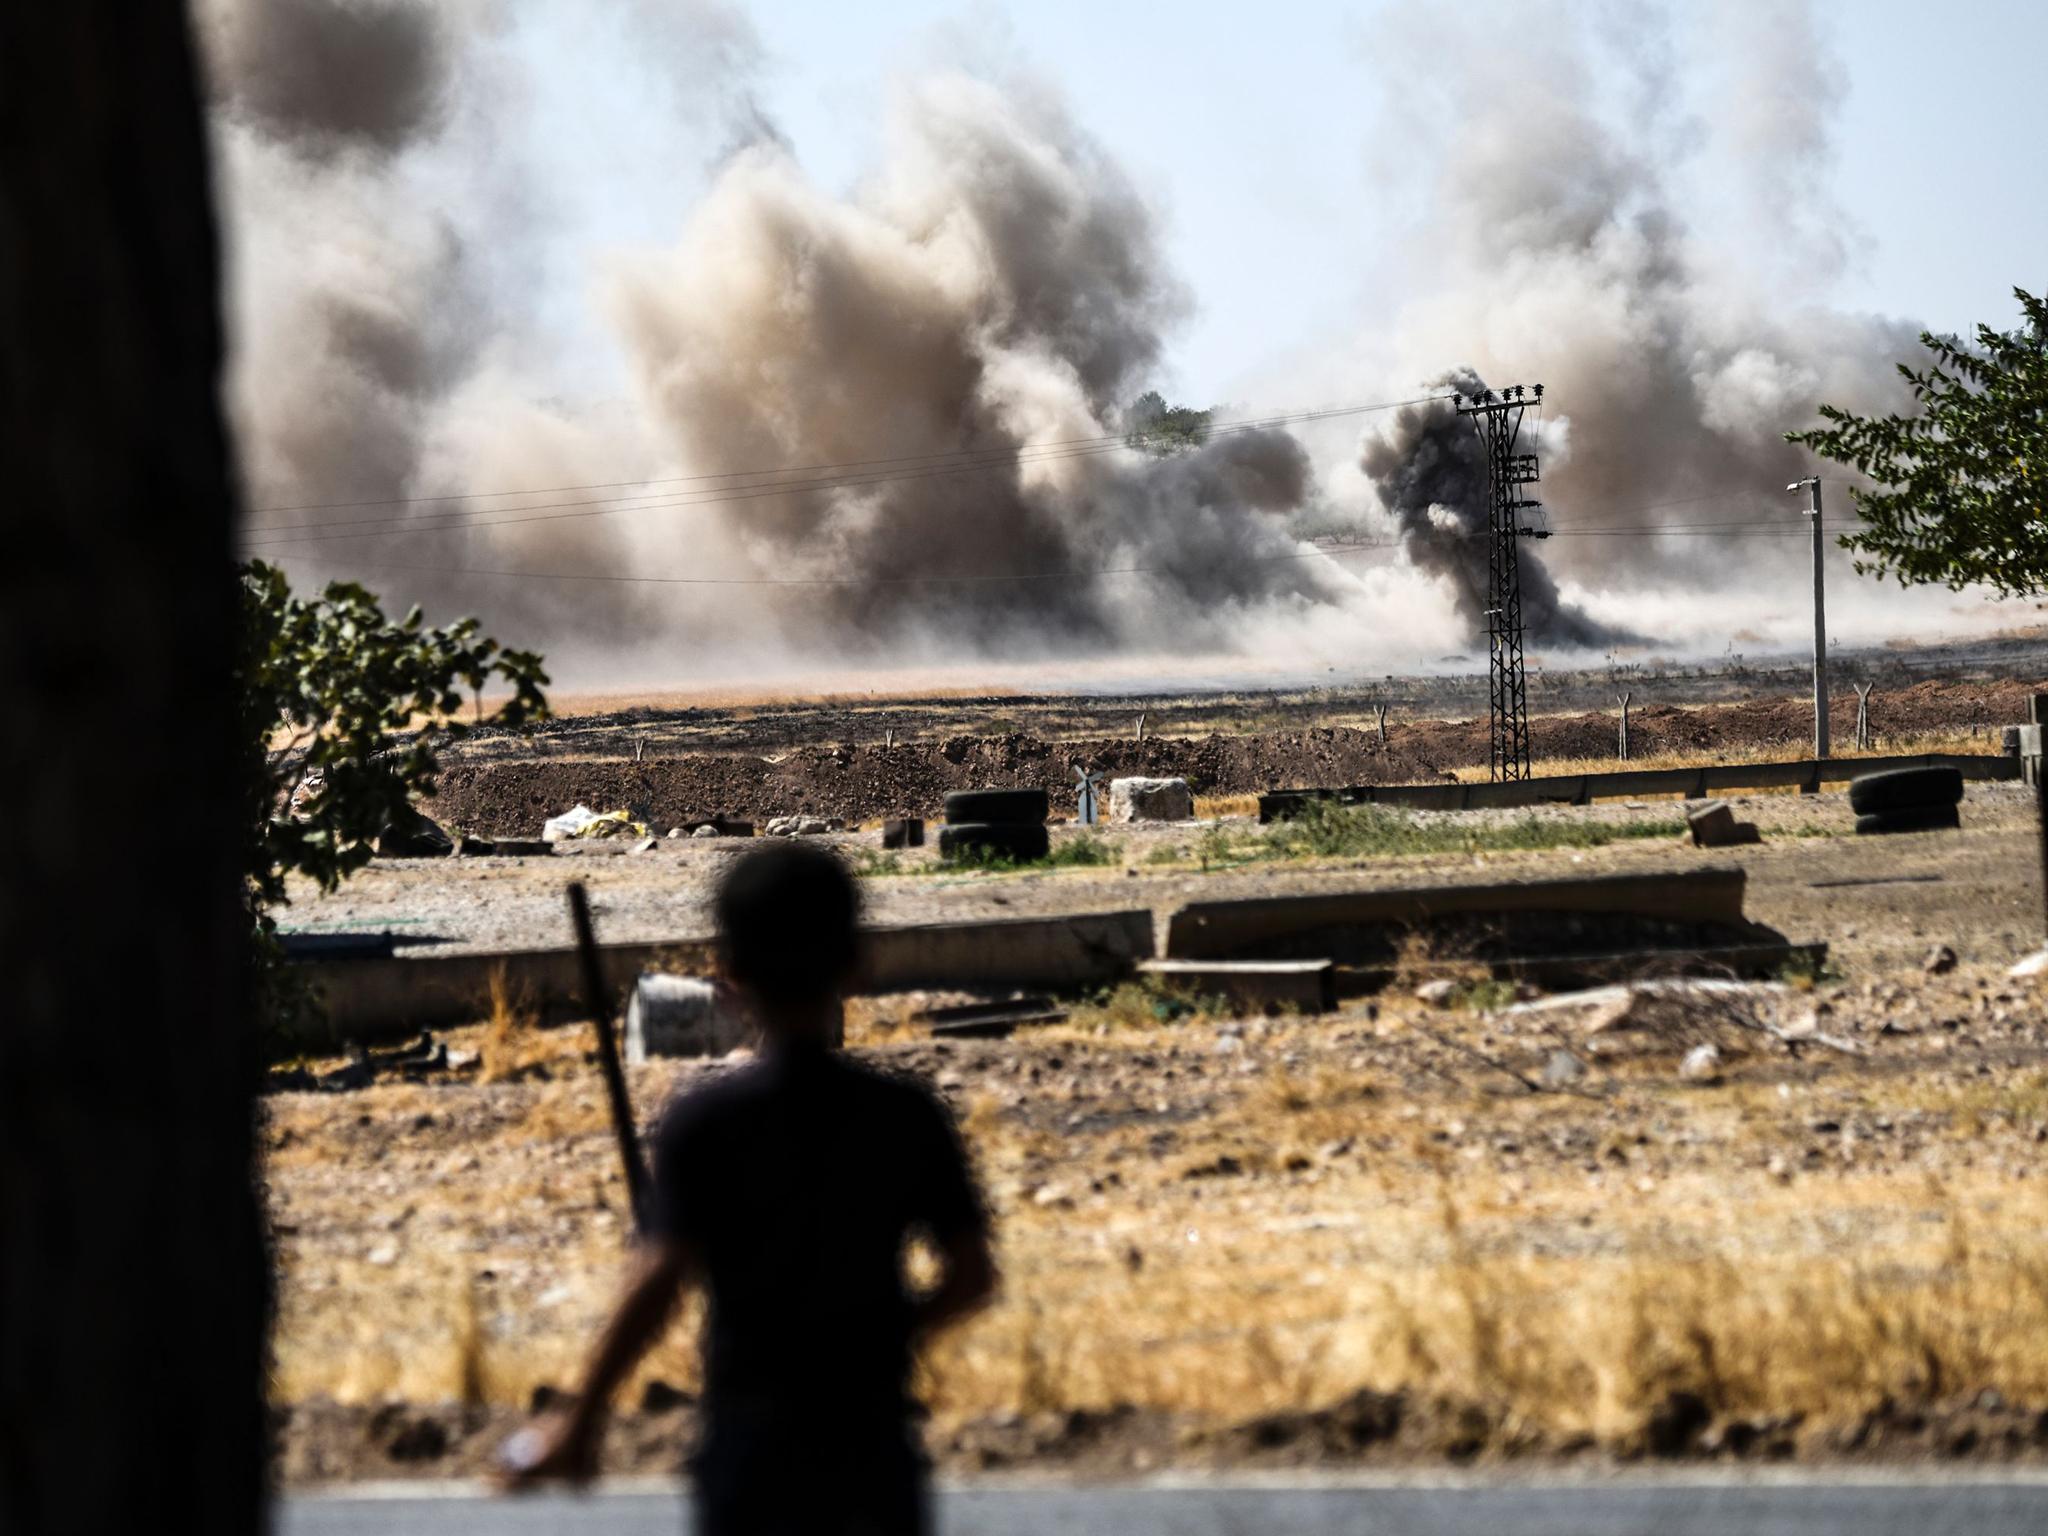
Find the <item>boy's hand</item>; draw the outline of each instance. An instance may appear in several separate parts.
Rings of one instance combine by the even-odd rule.
[[[566,1482],[575,1487],[592,1482],[598,1469],[599,1433],[579,1412],[547,1414],[510,1438],[501,1449],[498,1482],[504,1492],[520,1492],[548,1482]]]

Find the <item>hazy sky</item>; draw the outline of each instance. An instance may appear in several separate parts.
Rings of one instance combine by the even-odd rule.
[[[763,43],[756,94],[812,176],[830,188],[850,188],[875,164],[891,81],[963,52],[1020,68],[1056,87],[1162,212],[1169,258],[1196,300],[1169,353],[1170,383],[1191,400],[1273,404],[1276,364],[1401,301],[1400,234],[1415,215],[1425,168],[1403,176],[1411,127],[1394,116],[1373,58],[1391,5],[1366,3],[1103,5],[1082,0],[1034,0],[1028,5],[887,0],[782,0],[743,7]],[[2039,62],[2048,55],[2048,6],[2033,0],[1841,0],[1818,8],[1824,41],[1802,90],[1836,97],[1827,219],[1847,240],[1850,260],[1828,290],[1834,304],[1915,319],[1945,330],[2013,320],[2012,286],[2048,287],[2048,197],[2041,196],[2048,115]],[[712,112],[691,121],[689,61],[663,73],[638,32],[617,51],[590,47],[591,9],[542,4],[524,10],[517,43],[537,83],[531,131],[583,198],[564,223],[586,251],[614,239],[660,243],[672,237],[719,148]],[[1714,34],[1727,6],[1668,7],[1671,86],[1702,140],[1713,136],[1716,93],[1735,61]],[[1618,33],[1657,31],[1663,8],[1614,0],[1598,5],[1527,4],[1508,12],[1532,32],[1564,10]],[[1698,168],[1698,222],[1707,226],[1730,169],[1707,156]]]
[[[1159,600],[1103,599],[1127,645],[1208,621],[1241,653],[1355,648],[1361,621],[1435,656],[1467,628],[1456,579],[1428,563],[1441,523],[1401,524],[1365,449],[1387,435],[1366,404],[1404,399],[1469,365],[1499,384],[1546,382],[1544,503],[1562,521],[1543,557],[1567,603],[1618,632],[1712,650],[1798,637],[1810,621],[1809,586],[1787,560],[1800,533],[1780,487],[1808,465],[1782,441],[1822,400],[1866,411],[1905,403],[1890,364],[1913,353],[1912,330],[2016,324],[2012,286],[2048,290],[2048,199],[2042,198],[2048,0],[1476,0],[1102,6],[1082,0],[422,0],[448,23],[429,37],[450,82],[399,152],[299,153],[253,119],[230,132],[244,442],[280,506],[526,486],[608,486],[722,467],[752,431],[751,466],[843,461],[915,424],[997,421],[1018,440],[1099,434],[1142,387],[1232,416],[1347,407],[1290,433],[1310,471],[1283,510],[1136,477],[1044,491],[1080,567],[1136,565]],[[773,499],[801,513],[782,537],[766,503],[605,508],[590,526],[543,518],[276,539],[308,571],[409,573],[420,595],[616,666],[629,649],[671,666],[678,634],[703,667],[758,665],[770,644],[809,645],[819,605],[762,594],[806,558],[853,591],[849,554],[922,538],[913,479],[884,495]],[[1295,541],[1334,532],[1376,536],[1315,592],[1196,600],[1184,572],[1265,579],[1261,559],[1190,560],[1188,507],[1291,564]],[[1830,623],[1857,635],[2005,623],[1976,592],[1883,590],[1836,559]],[[1036,234],[986,217],[1022,205],[1108,243],[1050,263],[1026,259]],[[915,602],[886,623],[858,613],[851,630],[908,654],[945,628]],[[977,361],[969,396],[950,372],[909,367],[936,336]],[[1087,256],[1155,262],[1187,300],[1178,319],[1152,286]],[[935,528],[1019,525],[943,493]],[[1124,350],[1113,377],[1076,359],[1104,337]],[[632,588],[683,574],[720,592]],[[1009,202],[1022,185],[1058,189],[1050,202]],[[276,0],[221,0],[246,18]],[[1081,401],[1077,380],[1124,393]],[[803,535],[822,505],[831,538]]]

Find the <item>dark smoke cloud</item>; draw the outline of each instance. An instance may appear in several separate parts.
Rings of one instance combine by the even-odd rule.
[[[1397,520],[1406,553],[1417,567],[1446,583],[1469,638],[1484,637],[1489,594],[1488,513],[1491,487],[1487,461],[1472,423],[1446,402],[1403,408],[1387,429],[1365,442],[1360,464],[1377,491],[1382,505]],[[1532,541],[1523,541],[1518,560],[1526,637],[1531,643],[1584,649],[1636,642],[1640,637],[1600,622],[1562,599]],[[1466,371],[1440,380],[1441,386],[1471,398],[1487,389],[1479,377]],[[1535,447],[1532,433],[1522,450]]]
[[[245,464],[254,503],[386,498],[407,495],[419,473],[431,411],[474,365],[485,323],[461,232],[404,182],[406,154],[433,139],[445,123],[457,62],[453,37],[436,10],[392,0],[206,0],[199,14],[231,171],[228,198],[239,224],[260,227],[275,245],[249,254],[251,297],[239,329],[235,397]]]
[[[518,230],[458,223],[422,193],[418,161],[467,147],[449,138],[490,115],[476,33],[414,6],[361,0],[212,0],[208,33],[239,222],[263,256],[247,285],[235,381],[246,467],[257,506],[410,497],[485,487],[674,477],[972,452],[987,468],[630,516],[303,546],[334,571],[395,564],[688,576],[731,585],[673,588],[368,576],[394,595],[473,607],[530,643],[642,649],[788,645],[810,655],[1025,653],[1227,641],[1250,616],[1327,608],[1346,584],[1285,531],[1313,480],[1305,451],[1284,432],[1228,433],[1162,462],[1125,450],[1010,454],[1033,443],[1115,439],[1124,404],[1154,382],[1166,330],[1188,307],[1164,260],[1147,203],[1051,93],[1032,83],[940,72],[898,95],[882,165],[854,196],[833,197],[809,182],[757,99],[761,44],[741,13],[721,4],[623,6],[596,24],[667,73],[668,110],[720,145],[710,185],[671,250],[615,260],[604,286],[611,330],[638,378],[635,419],[605,423],[576,407],[544,408],[494,372],[485,338],[520,327],[516,303],[491,295],[471,251],[499,252]],[[440,519],[450,506],[426,501],[391,515]],[[315,76],[323,84],[302,98],[284,82]]]
[[[432,127],[443,109],[450,75],[450,45],[436,14],[422,6],[382,0],[203,0],[198,15],[206,39],[214,95],[229,119],[317,158],[353,150],[392,154]]]
[[[1302,448],[1283,432],[1220,434],[1198,449],[1157,464],[1127,450],[1005,458],[1025,445],[1114,437],[1122,406],[1143,389],[1160,359],[1163,327],[1183,309],[1142,198],[1055,101],[959,74],[928,79],[897,106],[885,168],[865,192],[846,201],[820,193],[779,148],[757,147],[729,165],[671,253],[628,274],[614,298],[619,328],[676,454],[700,473],[975,451],[993,456],[994,468],[754,500],[722,516],[756,569],[842,581],[808,590],[784,619],[800,628],[885,642],[926,634],[983,650],[1220,636],[1250,603],[1331,596],[1330,577],[1299,559],[1278,518],[1306,495],[1310,468]],[[1022,579],[915,582],[913,575]]]

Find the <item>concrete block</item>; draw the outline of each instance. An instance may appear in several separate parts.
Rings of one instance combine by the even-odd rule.
[[[882,840],[884,849],[899,849],[923,846],[925,839],[924,819],[916,817],[900,817],[886,820],[883,825]]]
[[[681,1057],[720,1056],[751,1039],[743,1019],[721,1005],[714,984],[701,978],[647,972],[638,978],[628,1004],[625,1031],[625,1060],[636,1065],[658,1056]]]
[[[917,989],[1023,987],[1071,990],[1116,983],[1155,953],[1154,920],[1149,908],[1124,911],[864,929],[864,956],[857,989],[876,993]],[[317,1041],[372,1040],[431,1026],[472,1022],[489,1014],[493,986],[509,986],[549,1017],[580,1017],[585,1006],[580,959],[574,948],[299,961],[296,972],[314,988],[325,1013],[310,1038]],[[665,974],[708,973],[716,963],[715,944],[706,936],[603,946],[599,958],[606,985],[624,990],[656,966]]]
[[[1129,976],[1137,964],[1155,954],[1154,919],[1148,908],[1124,911],[867,929],[863,933],[862,988],[875,992],[933,988],[1027,987],[1066,990],[1113,983]]]
[[[1112,780],[1109,787],[1109,819],[1114,822],[1161,821],[1184,821],[1194,817],[1194,801],[1191,787],[1185,779],[1129,777]]]
[[[1613,913],[1686,922],[1741,924],[1746,877],[1740,867],[1711,867],[1667,873],[1617,875],[1529,881],[1495,881],[1432,887],[1377,887],[1299,895],[1193,903],[1176,911],[1169,920],[1165,954],[1170,958],[1258,957],[1260,949],[1334,931],[1372,925],[1410,926],[1452,914],[1525,912]]]
[[[1762,841],[1756,823],[1738,821],[1725,801],[1711,800],[1687,810],[1687,822],[1694,846],[1719,847],[1752,844]]]

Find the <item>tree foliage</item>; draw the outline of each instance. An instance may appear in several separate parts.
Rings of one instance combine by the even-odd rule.
[[[1213,412],[1168,404],[1157,391],[1148,391],[1132,403],[1125,413],[1127,446],[1157,457],[1166,457],[1198,447],[1208,439]]]
[[[1902,583],[1987,584],[2003,595],[2028,596],[2048,591],[2048,519],[2044,519],[2044,479],[2048,479],[2048,300],[2014,289],[2027,319],[2026,329],[2004,334],[1979,325],[1974,346],[1924,332],[1919,339],[1934,359],[1925,369],[1898,366],[1919,404],[1916,414],[1866,418],[1822,405],[1827,427],[1788,435],[1788,440],[1854,469],[1877,487],[1850,491],[1865,527],[1841,540],[1857,557],[1857,570],[1896,578]]]
[[[277,948],[272,910],[285,901],[287,876],[301,874],[328,891],[369,861],[386,826],[409,818],[412,800],[436,787],[440,747],[481,723],[513,727],[546,714],[540,655],[503,648],[468,618],[442,629],[428,628],[418,607],[397,622],[386,617],[374,595],[355,583],[333,582],[315,597],[296,597],[279,569],[254,561],[241,571],[240,658],[235,679],[244,767],[245,889],[256,945],[260,981],[274,982]],[[510,694],[485,716],[480,695],[495,684]]]

